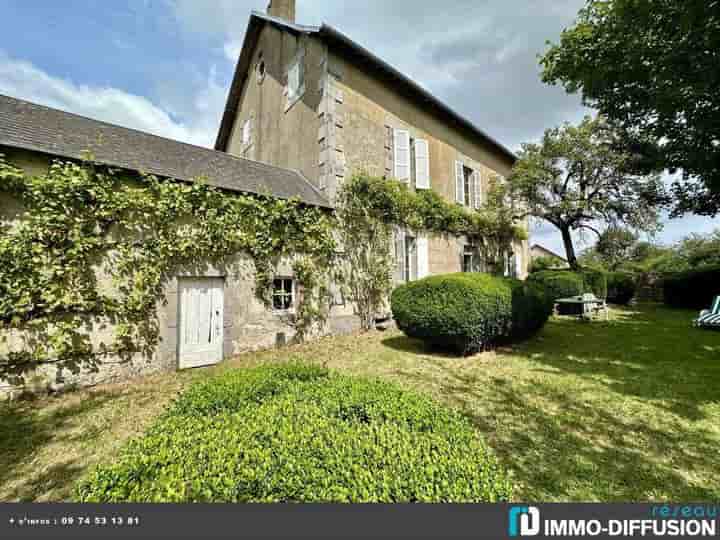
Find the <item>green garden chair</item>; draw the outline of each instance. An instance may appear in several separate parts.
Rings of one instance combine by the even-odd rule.
[[[720,295],[714,298],[711,309],[706,309],[701,311],[699,317],[694,322],[695,326],[706,327],[711,327],[720,328]]]

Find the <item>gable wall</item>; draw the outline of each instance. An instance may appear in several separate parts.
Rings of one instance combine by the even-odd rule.
[[[299,36],[266,23],[261,31],[253,54],[249,73],[238,106],[238,110],[226,150],[231,154],[272,164],[280,167],[298,170],[312,182],[317,182],[318,172],[318,143],[316,137],[320,123],[317,112],[320,101],[321,62],[324,55],[324,46],[318,39],[307,36]],[[287,67],[294,59],[300,45],[305,46],[305,92],[301,99],[287,109],[287,97],[285,91]],[[247,118],[252,118],[251,145],[244,147],[242,141],[242,127]],[[261,53],[266,67],[266,74],[261,83],[258,79],[256,69]]]

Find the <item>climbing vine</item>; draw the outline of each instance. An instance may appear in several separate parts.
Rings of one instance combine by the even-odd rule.
[[[39,363],[53,361],[75,372],[82,366],[97,368],[100,356],[111,354],[126,358],[137,352],[150,354],[160,338],[156,306],[162,301],[166,282],[180,270],[199,270],[209,265],[233,264],[235,254],[248,254],[253,263],[257,295],[267,303],[275,267],[284,256],[293,262],[303,294],[294,323],[301,338],[328,315],[320,306],[326,290],[326,269],[331,267],[336,247],[332,234],[334,218],[325,210],[304,205],[297,201],[224,192],[200,182],[190,183],[163,180],[150,175],[133,175],[89,162],[54,161],[45,175],[29,176],[0,156],[0,193],[22,202],[16,219],[0,228],[0,330],[6,343],[10,337],[22,340],[22,347],[5,347],[10,352],[0,357],[0,376],[18,384],[25,373]],[[108,326],[114,327],[114,338],[110,344],[93,344],[91,334]]]
[[[32,177],[0,156],[0,197],[21,203],[3,213],[0,234],[0,377],[18,385],[39,363],[54,362],[63,370],[97,369],[104,355],[129,359],[135,354],[152,355],[161,337],[157,306],[163,301],[167,281],[182,272],[201,276],[208,267],[236,265],[240,253],[250,258],[257,297],[269,304],[272,280],[280,260],[290,261],[301,292],[293,320],[298,340],[322,329],[329,316],[333,283],[341,284],[360,314],[363,327],[370,328],[374,314],[386,301],[392,286],[392,234],[396,227],[437,234],[469,236],[489,253],[502,253],[512,241],[523,238],[524,230],[516,225],[501,188],[491,190],[487,205],[475,212],[445,201],[433,191],[412,192],[400,183],[358,174],[340,189],[336,216],[327,210],[267,196],[223,192],[200,181],[187,183],[128,173],[91,162],[54,161],[45,174]],[[111,329],[112,340],[93,338]]]
[[[393,285],[392,274],[394,263],[392,244],[394,229],[399,227],[417,232],[439,235],[465,236],[475,245],[490,268],[501,271],[504,254],[511,250],[512,242],[527,238],[526,230],[518,225],[513,205],[504,184],[497,178],[492,178],[488,187],[485,204],[481,208],[474,210],[446,201],[437,192],[430,190],[411,191],[404,183],[358,173],[342,186],[338,195],[337,208],[341,243],[345,250],[346,287],[357,304],[363,328],[371,328],[375,314],[382,310]]]

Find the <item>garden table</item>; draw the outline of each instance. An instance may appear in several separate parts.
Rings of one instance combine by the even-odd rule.
[[[592,314],[601,310],[604,311],[606,322],[609,318],[606,302],[602,299],[597,298],[593,295],[580,295],[566,298],[560,298],[555,300],[555,313],[557,314],[560,305],[574,305],[579,307],[578,317],[583,318],[592,318]]]

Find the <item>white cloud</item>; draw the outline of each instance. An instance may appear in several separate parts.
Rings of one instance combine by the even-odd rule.
[[[191,106],[179,118],[175,118],[161,105],[155,104],[146,97],[135,95],[113,87],[88,86],[50,75],[29,62],[13,59],[0,52],[0,93],[104,121],[170,138],[203,146],[213,146],[220,112],[224,104],[225,90],[215,82],[215,74],[212,70],[204,88],[193,96]]]
[[[231,62],[237,62],[242,48],[243,41],[238,39],[237,40],[233,39],[225,42],[223,49],[226,58]]]

